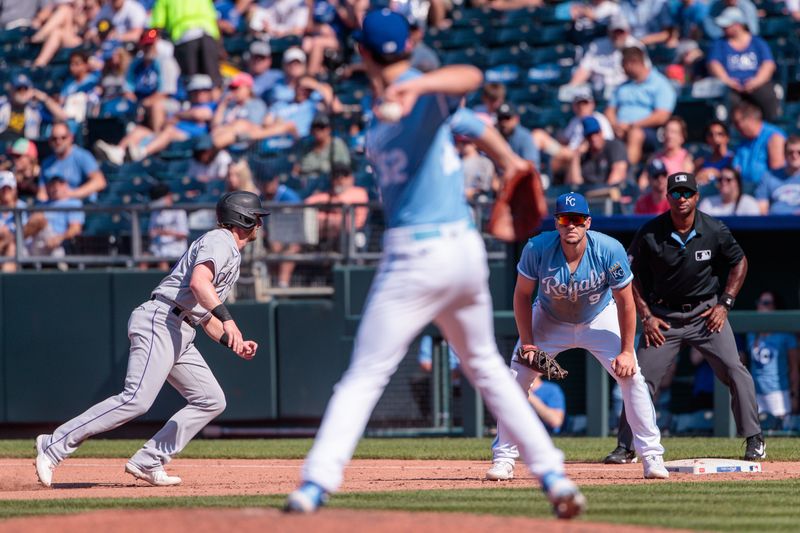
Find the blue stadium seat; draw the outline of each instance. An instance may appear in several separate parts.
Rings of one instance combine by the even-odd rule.
[[[158,154],[161,159],[187,159],[191,158],[194,141],[190,139],[189,140],[172,142],[169,146]]]
[[[514,64],[502,64],[492,67],[491,67],[484,72],[484,78],[486,82],[510,84],[516,82],[520,77],[520,70],[518,66]]]
[[[93,212],[87,214],[85,223],[83,229],[83,234],[88,236],[107,235],[129,234],[131,231],[131,225],[129,215],[122,213]]]
[[[468,64],[473,65],[479,68],[484,68],[488,63],[488,51],[481,47],[466,48],[468,49],[446,51],[440,54],[440,58],[443,64],[447,65],[452,64]]]
[[[797,25],[792,18],[782,15],[781,16],[769,18],[762,18],[759,22],[760,33],[762,37],[769,39],[775,37],[789,37],[796,33]]]

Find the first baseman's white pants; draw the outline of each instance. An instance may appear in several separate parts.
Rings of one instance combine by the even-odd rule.
[[[510,422],[508,432],[520,446],[521,452],[532,473],[539,476],[549,471],[563,472],[563,455],[553,444],[542,424],[529,406],[523,393],[515,384],[498,352],[494,336],[491,297],[487,287],[488,271],[484,244],[479,234],[465,223],[441,226],[426,230],[420,227],[391,229],[384,236],[384,255],[372,287],[356,338],[351,364],[338,384],[328,405],[317,437],[304,465],[302,476],[305,481],[313,481],[329,492],[337,490],[342,481],[344,468],[351,458],[373,409],[412,341],[427,324],[435,322],[459,356],[464,374],[480,392],[493,413],[504,413]],[[441,232],[440,237],[430,237],[430,233]]]
[[[128,324],[128,332],[131,345],[124,391],[97,404],[82,414],[58,427],[50,437],[45,452],[54,463],[59,463],[73,453],[83,441],[90,437],[113,429],[147,412],[167,380],[188,401],[188,405],[176,413],[155,436],[146,443],[131,459],[134,464],[147,470],[161,467],[169,461],[172,455],[179,453],[202,428],[225,409],[224,393],[193,342],[197,331],[171,312],[168,304],[157,300],[146,302],[133,311]]]
[[[617,307],[613,298],[607,307],[588,323],[575,324],[557,321],[545,312],[538,303],[534,304],[532,318],[534,342],[542,350],[550,354],[557,354],[572,348],[582,348],[590,351],[619,384],[622,392],[625,407],[634,437],[634,448],[639,456],[662,455],[664,450],[660,442],[660,432],[656,423],[656,416],[650,395],[637,362],[637,370],[633,377],[620,378],[612,371],[611,362],[621,351],[621,342]],[[513,435],[506,427],[511,418],[503,412],[502,419],[498,419],[498,435],[493,448],[493,461],[504,461],[513,465],[519,455]],[[528,390],[537,373],[526,366],[516,363],[516,355],[511,362],[512,373],[522,390]]]
[[[766,413],[779,418],[783,417],[789,413],[791,404],[790,395],[788,390],[776,391],[764,394],[756,394],[759,413]]]

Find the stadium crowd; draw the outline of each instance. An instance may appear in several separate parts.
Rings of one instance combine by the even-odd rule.
[[[152,255],[169,259],[183,250],[190,231],[208,228],[207,212],[177,217],[171,204],[214,201],[223,190],[249,189],[274,202],[316,205],[378,201],[372,170],[364,161],[363,127],[372,115],[368,86],[353,37],[366,11],[377,6],[367,0],[41,0],[20,2],[0,0],[0,146],[3,156],[0,195],[4,207],[150,204],[156,211],[145,232]],[[715,215],[800,214],[800,141],[797,118],[800,102],[796,51],[800,35],[800,3],[796,0],[590,0],[559,2],[536,0],[391,0],[381,5],[402,13],[410,23],[409,51],[413,66],[425,72],[446,63],[465,62],[483,67],[486,81],[482,91],[466,101],[466,107],[499,130],[516,152],[540,167],[550,197],[571,188],[612,203],[611,215],[654,214],[666,211],[666,175],[679,170],[696,172],[703,199],[700,209]],[[60,255],[81,247],[75,237],[102,237],[127,230],[107,214],[50,211],[17,219],[6,212],[0,219],[0,254]],[[491,200],[499,184],[494,166],[467,137],[455,139],[466,170],[466,191],[471,200]],[[334,208],[319,207],[320,242],[336,242],[347,222]],[[358,230],[374,222],[366,209],[357,211],[351,222]],[[294,264],[284,262],[276,275],[280,285],[290,284]],[[299,247],[275,241],[261,248],[295,254]],[[25,251],[17,250],[16,221],[21,221]]]

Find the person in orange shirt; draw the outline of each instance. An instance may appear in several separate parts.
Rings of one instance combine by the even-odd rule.
[[[349,219],[344,225],[342,220],[345,210],[341,207],[336,207],[335,204],[363,204],[369,202],[367,189],[355,185],[355,179],[349,165],[334,162],[331,174],[331,187],[329,191],[321,191],[311,195],[305,200],[306,204],[319,206],[318,215],[319,232],[321,241],[333,241],[340,238],[340,232],[343,227],[349,228],[350,224]],[[354,221],[356,231],[363,228],[366,222],[369,211],[369,207],[356,207]]]

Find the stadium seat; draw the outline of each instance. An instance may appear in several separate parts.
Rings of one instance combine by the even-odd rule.
[[[484,76],[486,82],[497,83],[503,83],[507,84],[516,82],[520,77],[520,69],[514,64],[502,64],[490,68],[485,71]]]

